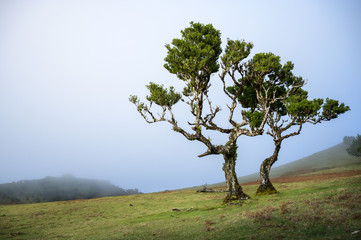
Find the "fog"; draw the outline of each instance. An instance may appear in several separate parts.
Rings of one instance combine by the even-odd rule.
[[[80,179],[68,174],[57,177],[50,177],[34,180],[23,180],[15,182],[3,184],[0,184],[0,204],[37,203],[41,202],[58,201],[95,198],[113,196],[120,196],[136,194],[140,194],[137,189],[131,189],[125,190],[113,185],[107,181],[87,179]]]
[[[188,141],[165,123],[148,125],[128,100],[130,94],[146,97],[145,85],[151,81],[182,89],[182,83],[163,67],[166,51],[165,44],[180,36],[180,31],[189,25],[190,21],[212,24],[222,32],[223,47],[227,39],[244,39],[254,43],[252,55],[259,52],[272,52],[282,57],[282,62],[291,61],[295,64],[295,74],[307,79],[306,89],[311,98],[335,98],[350,106],[351,110],[337,119],[317,125],[306,125],[303,129],[301,135],[285,140],[276,166],[293,161],[342,142],[343,135],[354,136],[360,132],[361,106],[360,88],[361,50],[360,1],[191,1],[99,1],[72,0],[36,1],[17,0],[13,1],[0,1],[0,183],[62,175],[66,173],[82,178],[93,178],[106,180],[122,188],[137,188],[143,192],[149,192],[180,188],[224,181],[221,156],[196,157],[206,150],[202,144]],[[247,175],[258,171],[261,161],[273,152],[272,139],[267,135],[251,138],[242,136],[239,140],[237,171],[238,176]],[[219,80],[215,74],[212,79],[212,97],[226,109],[222,94],[219,94]],[[187,114],[181,103],[175,110],[181,124],[186,123]],[[211,138],[222,143],[223,136],[217,135]]]

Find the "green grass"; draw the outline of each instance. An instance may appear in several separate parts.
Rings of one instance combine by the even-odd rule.
[[[275,184],[276,189],[281,193],[267,196],[255,196],[257,185],[244,186],[244,191],[253,197],[239,205],[226,206],[221,204],[226,193],[198,193],[193,189],[129,196],[47,203],[16,205],[0,205],[0,239],[361,239],[361,176],[349,177],[316,181]],[[292,163],[287,164],[272,170],[274,177],[296,174],[308,175],[341,172],[361,169],[360,158],[348,156],[342,143],[333,147]],[[258,178],[258,173],[241,179],[240,182],[252,181]],[[356,230],[360,232],[353,234]]]
[[[243,187],[246,193],[251,194],[252,198],[241,205],[226,206],[221,204],[225,193],[197,193],[193,190],[184,190],[129,196],[35,204],[13,205],[0,205],[0,239],[361,239],[361,233],[350,234],[357,230],[361,230],[361,176],[329,180],[274,184],[281,193],[267,196],[254,196],[257,186],[253,185]],[[176,209],[181,211],[172,211]]]

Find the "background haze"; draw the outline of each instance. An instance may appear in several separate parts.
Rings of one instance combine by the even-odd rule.
[[[351,106],[351,111],[330,122],[305,126],[301,135],[285,140],[277,165],[292,161],[332,146],[342,141],[343,136],[360,134],[361,105],[360,80],[361,4],[357,1],[180,1],[82,1],[0,0],[0,183],[53,176],[69,173],[78,177],[105,179],[123,188],[137,188],[144,193],[224,181],[221,156],[196,157],[206,149],[202,144],[188,141],[182,136],[172,131],[170,126],[164,123],[149,125],[142,119],[128,99],[131,93],[144,98],[146,94],[145,84],[151,81],[175,86],[181,91],[181,83],[163,67],[166,51],[165,44],[180,36],[180,31],[189,25],[190,21],[212,24],[222,32],[223,47],[228,39],[243,39],[255,43],[252,55],[259,52],[273,52],[281,57],[283,63],[290,60],[295,64],[295,73],[308,80],[306,87],[311,98],[335,98]],[[268,135],[254,138],[240,137],[239,142],[237,169],[238,177],[258,171],[261,161],[273,152],[273,143]],[[212,96],[222,104],[222,96],[215,91]],[[212,87],[219,87],[219,79],[214,75]],[[186,114],[179,105],[178,116]],[[222,136],[215,136],[215,140],[221,142]]]

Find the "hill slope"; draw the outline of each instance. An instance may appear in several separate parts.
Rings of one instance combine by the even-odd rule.
[[[67,239],[92,240],[125,239],[129,240],[168,239],[176,240],[191,239],[207,239],[211,240],[236,239],[255,239],[259,240],[280,239],[302,240],[307,239],[361,239],[361,174],[357,176],[299,182],[276,184],[279,194],[263,196],[254,196],[257,185],[245,185],[244,190],[251,195],[251,199],[237,205],[222,205],[225,194],[221,192],[205,193],[198,193],[193,190],[171,191],[138,195],[58,202],[14,205],[0,205],[0,239]]]
[[[137,189],[131,190],[125,190],[113,185],[109,182],[105,181],[89,179],[83,179],[77,178],[68,174],[60,177],[48,177],[36,180],[24,180],[16,182],[4,184],[0,184],[0,204],[19,203],[26,203],[43,202],[67,200],[82,199],[86,199],[109,196],[117,196],[133,194],[137,194],[139,193]]]
[[[332,147],[296,161],[274,168],[271,176],[275,177],[278,176],[282,176],[291,175],[299,173],[307,173],[317,171],[323,169],[327,169],[334,168],[356,164],[361,163],[361,158],[349,155],[346,151],[347,145],[343,143],[341,143]]]
[[[349,166],[355,164],[361,164],[361,158],[349,155],[346,151],[347,145],[343,143],[341,143],[334,146],[298,160],[282,165],[278,167],[272,168],[270,176],[271,178],[287,176],[303,174],[309,174],[318,171],[328,169],[332,169],[336,168],[343,169],[339,167],[344,167]],[[239,182],[240,184],[249,182],[254,181],[259,179],[259,172],[250,175],[239,177]],[[213,184],[211,187],[224,185],[226,183],[222,182],[222,183]]]
[[[276,168],[276,174],[285,175],[295,173],[303,173],[305,177],[309,177],[306,182],[299,181],[295,182],[275,183],[275,187],[279,190],[278,194],[262,196],[254,195],[258,184],[244,185],[244,191],[250,194],[251,198],[237,205],[223,205],[224,192],[198,193],[192,189],[138,195],[58,202],[15,205],[0,205],[0,239],[104,239],[175,239],[258,239],[262,240],[277,239],[361,239],[361,158],[350,157],[344,154],[344,146],[338,145],[294,162]],[[321,172],[337,173],[329,178],[315,178]],[[357,172],[351,175],[341,175],[342,172]]]

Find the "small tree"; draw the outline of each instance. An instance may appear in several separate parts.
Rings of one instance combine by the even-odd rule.
[[[299,135],[302,129],[303,124],[308,123],[316,124],[333,119],[338,117],[338,115],[350,110],[349,107],[344,105],[344,103],[339,104],[338,101],[326,98],[326,101],[319,99],[308,100],[308,92],[300,88],[283,101],[276,102],[273,106],[272,109],[268,114],[267,124],[269,127],[268,135],[272,136],[275,146],[273,154],[262,162],[260,169],[260,184],[257,190],[257,194],[269,194],[277,192],[277,191],[270,181],[269,176],[272,165],[278,160],[278,156],[281,146],[283,140],[296,135]],[[295,126],[296,130],[292,130],[293,126]]]
[[[271,53],[264,53],[256,54],[251,60],[245,60],[250,54],[253,44],[238,40],[228,40],[223,54],[220,58],[222,50],[221,45],[220,31],[215,29],[211,24],[206,25],[191,22],[189,27],[181,31],[182,38],[173,39],[172,43],[165,45],[168,51],[164,67],[171,73],[176,75],[185,85],[182,94],[175,91],[174,87],[166,88],[162,85],[151,83],[146,86],[150,92],[146,98],[148,103],[141,102],[138,97],[134,95],[130,96],[129,100],[136,105],[138,111],[147,123],[152,123],[164,121],[170,123],[174,130],[190,141],[198,141],[204,144],[208,150],[198,156],[202,157],[213,154],[222,155],[224,159],[223,169],[225,176],[228,193],[224,200],[225,203],[235,200],[240,200],[250,198],[242,190],[237,178],[235,167],[237,156],[237,140],[241,135],[254,136],[262,134],[271,106],[276,102],[286,98],[302,85],[299,78],[277,78],[275,73],[281,69],[286,74],[291,74],[289,69],[282,67],[279,57]],[[221,70],[219,77],[223,85],[224,96],[230,100],[228,107],[228,117],[219,121],[223,124],[215,123],[219,118],[220,106],[214,106],[209,97],[210,82],[212,74],[218,72],[221,65]],[[188,106],[193,119],[187,122],[189,127],[185,128],[178,123],[173,108],[180,100]],[[205,135],[215,131],[228,135],[228,139],[223,145],[216,145]],[[283,95],[276,94],[277,85],[283,85]],[[153,104],[157,105],[161,111],[156,115],[152,109]]]
[[[358,134],[356,137],[352,137],[352,142],[350,143],[348,149],[347,147],[347,151],[350,155],[357,156],[361,156],[361,135]],[[345,142],[345,138],[346,138],[345,136],[344,140]]]
[[[356,138],[352,136],[345,136],[343,139],[343,143],[347,145],[348,146],[352,144],[352,143]]]

